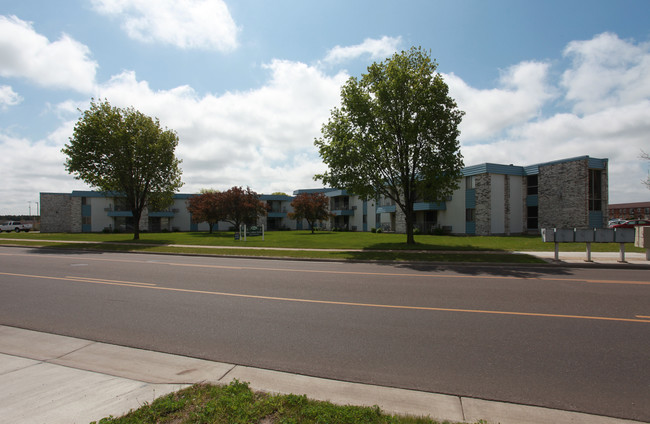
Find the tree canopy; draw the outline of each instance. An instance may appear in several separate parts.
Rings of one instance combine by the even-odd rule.
[[[89,109],[84,112],[75,125],[72,137],[62,150],[67,156],[65,167],[68,172],[91,186],[105,192],[111,192],[125,196],[126,202],[132,213],[134,221],[134,239],[139,239],[139,222],[145,206],[152,210],[160,210],[169,206],[173,201],[173,194],[182,186],[181,177],[180,160],[175,157],[175,150],[178,144],[178,136],[173,130],[163,129],[158,120],[147,116],[131,107],[124,109],[111,106],[108,101],[98,102],[92,100]]]
[[[423,49],[413,47],[379,63],[373,63],[360,78],[352,77],[341,88],[341,106],[332,110],[329,120],[322,128],[322,137],[314,140],[321,157],[328,167],[327,172],[314,176],[331,187],[343,189],[367,199],[385,197],[393,200],[403,213],[406,225],[407,243],[413,243],[414,205],[416,201],[443,201],[457,188],[463,165],[458,138],[460,133],[458,127],[464,114],[448,94],[448,87],[440,74],[436,73],[437,64]]]
[[[203,222],[207,222],[209,225],[209,233],[212,233],[215,225],[223,218],[224,214],[222,206],[219,197],[219,192],[212,190],[201,190],[201,194],[190,197],[187,202],[187,208],[192,217],[192,221],[196,223]]]
[[[299,220],[305,219],[310,226],[312,234],[314,233],[314,226],[317,221],[326,220],[331,216],[329,212],[329,200],[327,196],[322,193],[299,193],[290,204],[294,211],[288,214],[288,218]]]
[[[264,202],[260,200],[259,195],[248,187],[245,189],[235,186],[225,192],[220,192],[213,190],[201,190],[201,194],[191,197],[188,201],[188,209],[192,215],[193,222],[207,222],[211,228],[209,230],[211,234],[214,226],[220,221],[232,223],[236,231],[242,224],[251,225],[256,224],[258,217],[267,213],[267,206]]]
[[[248,187],[245,190],[241,187],[235,186],[224,192],[219,193],[218,197],[223,214],[221,220],[231,223],[237,231],[242,224],[251,225],[256,224],[258,217],[267,214],[267,205],[259,199],[259,195]]]

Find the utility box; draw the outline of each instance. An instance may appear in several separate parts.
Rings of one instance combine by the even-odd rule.
[[[631,243],[635,242],[635,229],[629,228],[615,228],[615,242],[622,243]]]
[[[610,243],[615,241],[614,234],[614,229],[605,229],[597,228],[594,232],[594,240],[595,242],[604,243]]]
[[[555,242],[565,243],[566,242],[574,242],[574,237],[575,233],[573,229],[556,229],[555,232]]]
[[[576,229],[575,232],[575,236],[574,241],[577,242],[584,242],[589,243],[594,242],[595,237],[594,234],[594,230],[592,229]]]

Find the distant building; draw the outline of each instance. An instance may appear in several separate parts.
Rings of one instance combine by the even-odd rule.
[[[600,228],[606,226],[608,206],[608,160],[584,156],[527,166],[502,165],[487,163],[464,168],[459,186],[450,198],[441,200],[423,199],[414,205],[416,227],[423,234],[444,231],[452,234],[489,235],[536,233],[542,228]],[[78,232],[129,231],[135,224],[122,196],[91,191],[74,191],[70,193],[41,193],[41,232]],[[341,189],[325,188],[321,189],[298,189],[292,193],[296,195],[305,192],[321,192],[330,198],[330,212],[334,215],[330,221],[321,223],[324,228],[354,231],[369,231],[374,228],[402,233],[406,231],[403,213],[391,200],[382,198],[367,200]],[[187,200],[193,194],[175,194],[173,206],[163,211],[145,211],[139,224],[142,231],[208,231],[207,223],[193,223],[187,207]],[[288,219],[293,197],[286,195],[261,195],[260,199],[269,205],[269,213],[259,222],[269,230],[291,230],[308,229],[307,222]],[[220,222],[215,230],[229,230],[230,224]]]
[[[615,218],[628,220],[635,219],[650,219],[650,202],[638,202],[634,203],[609,204],[608,215],[609,219],[615,219]]]

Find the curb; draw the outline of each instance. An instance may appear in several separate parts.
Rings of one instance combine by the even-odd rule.
[[[15,424],[38,422],[59,423],[95,421],[110,415],[120,416],[154,399],[197,383],[228,384],[236,379],[248,383],[251,389],[270,393],[307,395],[311,399],[327,401],[341,405],[378,406],[386,413],[416,416],[428,416],[439,421],[468,422],[482,422],[506,424],[540,424],[545,423],[568,424],[642,424],[642,422],[542,407],[499,402],[461,396],[434,393],[341,381],[211,361],[121,346],[0,325],[0,384],[3,400],[0,404],[0,416]]]

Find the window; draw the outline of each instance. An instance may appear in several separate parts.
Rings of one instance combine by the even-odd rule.
[[[538,193],[538,175],[531,175],[527,176],[527,195],[537,195]]]
[[[475,176],[467,176],[465,180],[466,180],[466,189],[474,189],[475,187]]]
[[[527,209],[527,228],[530,229],[538,229],[538,207],[536,206],[529,206]]]
[[[588,192],[589,200],[589,211],[602,211],[602,171],[593,169],[589,171],[589,194]]]
[[[475,209],[466,209],[466,222],[475,222]]]

